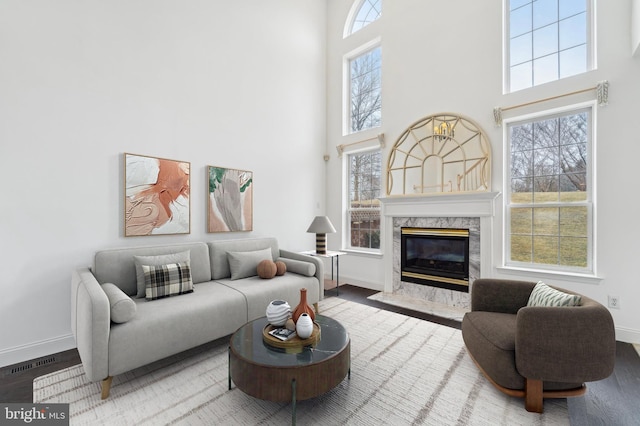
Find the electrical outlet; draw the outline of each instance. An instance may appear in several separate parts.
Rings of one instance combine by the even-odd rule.
[[[620,309],[620,300],[618,296],[613,296],[609,295],[608,298],[608,307],[611,308],[616,309]]]

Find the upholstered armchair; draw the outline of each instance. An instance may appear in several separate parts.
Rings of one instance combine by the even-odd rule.
[[[613,371],[615,359],[615,336],[613,320],[608,310],[602,304],[581,295],[577,306],[527,306],[536,282],[492,279],[478,279],[473,283],[471,291],[471,311],[465,314],[462,324],[462,334],[467,350],[476,364],[489,381],[501,391],[511,396],[525,398],[525,410],[542,413],[543,409],[543,398],[563,398],[582,395],[586,390],[585,382],[600,380],[609,376]],[[555,288],[568,295],[577,295],[566,290]]]

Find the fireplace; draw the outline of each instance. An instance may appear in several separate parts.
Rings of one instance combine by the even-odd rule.
[[[493,230],[493,219],[496,211],[495,204],[499,193],[489,192],[475,192],[426,196],[388,197],[380,198],[384,220],[383,234],[384,264],[384,292],[394,296],[404,297],[466,310],[471,310],[471,298],[473,283],[477,278],[492,276]],[[401,276],[401,228],[469,229],[469,270],[468,291],[460,291],[409,282]]]
[[[401,277],[402,281],[469,293],[469,229],[443,228],[429,228],[401,227]]]

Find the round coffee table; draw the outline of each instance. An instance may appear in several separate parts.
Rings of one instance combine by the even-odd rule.
[[[292,419],[295,424],[296,401],[316,397],[336,387],[346,376],[350,376],[350,339],[346,330],[337,320],[321,315],[316,315],[315,322],[319,324],[321,333],[320,340],[314,347],[303,347],[299,353],[287,353],[285,349],[275,348],[264,342],[262,331],[268,323],[265,317],[249,322],[236,331],[231,337],[229,351],[229,390],[233,381],[238,388],[249,395],[260,399],[278,402],[292,402]]]

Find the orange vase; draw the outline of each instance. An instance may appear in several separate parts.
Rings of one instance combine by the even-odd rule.
[[[300,288],[300,302],[293,311],[292,316],[293,322],[297,323],[299,317],[302,313],[306,313],[310,316],[312,321],[315,320],[315,313],[313,308],[307,304],[307,288]]]

